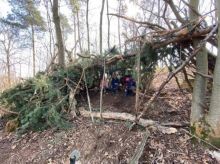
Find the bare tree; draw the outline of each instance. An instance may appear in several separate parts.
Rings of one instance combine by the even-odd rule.
[[[18,29],[11,26],[3,22],[0,22],[0,48],[2,53],[6,55],[5,56],[3,60],[6,66],[7,76],[7,80],[9,85],[11,85],[11,67],[13,63],[12,64],[12,57],[17,51],[19,47],[19,31]]]

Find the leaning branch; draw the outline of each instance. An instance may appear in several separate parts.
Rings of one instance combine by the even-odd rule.
[[[201,73],[202,72],[194,72],[192,73],[197,74],[205,78],[212,79],[213,79],[213,76]]]
[[[157,28],[158,29],[164,29],[165,31],[165,28],[159,25],[147,22],[138,21],[134,19],[124,16],[117,14],[116,14],[111,13],[107,15],[110,15],[122,18],[132,22],[144,25],[146,25],[153,29]]]
[[[132,157],[129,163],[130,164],[138,164],[139,162],[139,160],[143,153],[145,145],[146,145],[148,137],[150,136],[150,132],[147,130],[146,131],[143,135],[143,137],[140,145],[138,146],[136,151]]]

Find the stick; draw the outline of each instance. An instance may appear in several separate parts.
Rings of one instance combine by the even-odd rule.
[[[48,75],[48,73],[50,68],[54,62],[54,61],[56,58],[58,54],[57,52],[52,58],[49,65],[47,67],[45,71]]]
[[[137,148],[137,149],[134,154],[129,163],[130,164],[138,164],[139,162],[139,160],[143,153],[145,145],[146,145],[148,137],[150,136],[150,132],[146,129],[146,131],[143,136],[141,143]]]
[[[110,15],[118,17],[131,21],[135,23],[146,25],[150,26],[151,28],[156,27],[158,29],[164,29],[165,31],[165,28],[161,26],[160,26],[157,24],[155,24],[147,22],[138,21],[131,18],[128,18],[128,17],[117,14],[116,14],[111,13],[107,15]]]
[[[202,72],[199,72],[195,71],[197,72],[193,71],[194,74],[197,74],[201,76],[209,79],[213,79],[213,76],[201,73]]]
[[[6,113],[18,115],[20,114],[18,112],[14,112],[12,111],[6,110],[0,107],[0,111],[2,111]]]
[[[94,119],[92,115],[91,116],[92,110],[90,99],[89,93],[88,89],[87,82],[85,74],[85,71],[84,73],[84,79],[87,96],[87,99],[89,107],[91,118],[93,123],[94,123]]]

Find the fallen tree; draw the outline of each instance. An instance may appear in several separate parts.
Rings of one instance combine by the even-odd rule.
[[[89,117],[97,118],[101,118],[112,120],[116,120],[127,121],[133,122],[136,121],[136,116],[133,115],[128,113],[107,112],[103,112],[102,115],[102,117],[101,116],[99,112],[92,112],[88,111],[83,108],[80,109],[80,114],[82,117],[91,118]],[[148,119],[146,119],[140,118],[136,123],[141,126],[147,128],[151,127],[155,127],[160,131],[167,134],[172,133],[171,131],[175,131],[175,129],[181,127],[185,127],[189,125],[188,123],[182,122],[172,122],[162,123]]]

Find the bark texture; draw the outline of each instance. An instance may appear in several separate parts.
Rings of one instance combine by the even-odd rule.
[[[64,47],[63,43],[62,32],[61,33],[60,18],[58,12],[58,0],[53,0],[53,5],[52,9],[53,15],[53,20],[55,25],[56,37],[58,49],[58,62],[61,67],[64,67],[65,65]]]
[[[218,32],[218,52],[215,68],[214,73],[214,80],[211,99],[210,110],[207,119],[207,121],[211,127],[213,133],[213,137],[218,138],[220,138],[220,32]],[[220,30],[220,1],[217,1],[218,19],[218,31]]]
[[[191,121],[191,125],[193,125],[197,122],[203,117],[204,111],[203,104],[205,99],[206,91],[206,78],[198,74],[196,74],[193,90],[192,103],[190,121]],[[208,74],[208,59],[207,52],[205,47],[203,47],[198,54],[196,58],[196,67],[197,71],[202,73],[204,74]],[[190,9],[189,10],[190,19],[193,20],[199,17],[198,16],[193,10],[198,11],[199,4],[199,0],[190,0],[190,4],[194,10]],[[194,48],[195,48],[199,45],[199,41],[198,40],[194,40],[193,43]]]

